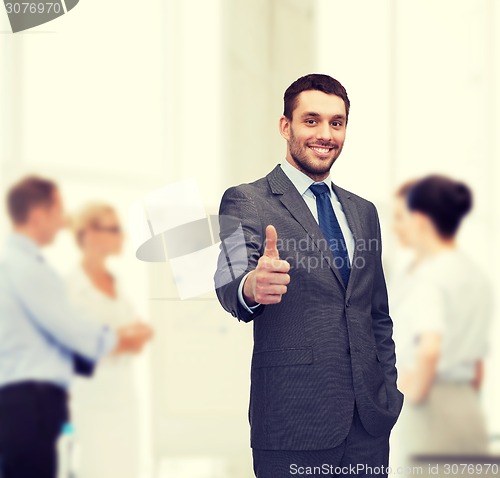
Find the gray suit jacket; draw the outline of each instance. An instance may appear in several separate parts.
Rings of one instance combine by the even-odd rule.
[[[396,387],[395,353],[387,295],[381,260],[380,229],[377,212],[373,204],[335,185],[334,190],[343,207],[356,244],[350,278],[346,289],[332,259],[331,253],[316,221],[299,193],[278,165],[269,175],[257,181],[228,189],[222,198],[219,217],[222,247],[215,279],[218,298],[225,309],[240,320],[246,322],[253,321],[254,331],[249,418],[251,426],[251,444],[253,448],[284,450],[315,450],[333,448],[345,440],[351,426],[355,401],[364,427],[369,433],[376,436],[389,433],[401,410],[403,397]],[[255,267],[264,249],[265,227],[272,223],[277,229],[280,258],[289,261],[291,279],[288,290],[279,304],[259,306],[252,315],[238,301],[238,289],[242,276]],[[240,222],[243,236],[233,233]]]

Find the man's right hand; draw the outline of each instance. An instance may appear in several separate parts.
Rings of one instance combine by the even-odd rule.
[[[290,276],[288,273],[290,269],[290,264],[284,260],[280,260],[277,245],[277,233],[274,225],[268,225],[266,229],[266,243],[264,253],[259,260],[256,269],[249,273],[245,281],[243,288],[243,294],[246,304],[251,307],[260,304],[275,304],[280,302],[283,294],[287,293],[287,286],[290,281]]]
[[[136,354],[141,352],[146,342],[147,342],[153,337],[153,330],[145,322],[137,322],[135,323],[118,328],[116,332],[118,340],[115,348],[112,353],[113,354],[129,353]]]

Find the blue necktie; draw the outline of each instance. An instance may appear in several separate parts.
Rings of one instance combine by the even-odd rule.
[[[344,283],[346,287],[350,276],[350,263],[346,244],[340,226],[333,209],[330,194],[330,188],[324,182],[312,184],[309,188],[315,195],[319,222],[319,226],[330,246],[330,250],[333,256],[334,264],[339,271]]]

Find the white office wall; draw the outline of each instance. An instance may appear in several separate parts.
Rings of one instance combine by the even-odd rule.
[[[333,180],[341,185],[373,200],[385,197],[390,187],[392,177],[391,164],[391,96],[393,87],[391,73],[391,20],[388,0],[349,2],[319,0],[316,12],[315,46],[316,70],[334,77],[344,85],[348,93],[351,104],[346,140],[342,154],[332,169]]]
[[[188,177],[195,177],[208,207],[212,207],[219,201],[218,193],[220,184],[223,146],[225,139],[225,129],[228,119],[223,117],[222,112],[223,87],[222,68],[223,49],[221,0],[202,1],[196,0],[177,1],[173,0],[167,2],[163,25],[165,40],[165,47],[162,53],[167,66],[163,86],[165,97],[165,105],[163,129],[162,135],[165,139],[166,154],[163,159],[166,173],[165,178],[168,182]]]

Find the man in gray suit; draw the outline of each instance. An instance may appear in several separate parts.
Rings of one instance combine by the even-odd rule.
[[[350,104],[345,88],[336,80],[326,75],[312,74],[298,79],[284,93],[284,113],[280,120],[280,132],[287,142],[286,160],[261,180],[228,189],[222,199],[219,216],[222,245],[215,279],[218,298],[225,309],[240,320],[254,324],[254,347],[251,371],[250,424],[255,474],[259,478],[273,478],[317,474],[327,475],[387,476],[389,435],[401,409],[403,398],[396,386],[395,352],[381,257],[381,234],[376,208],[372,203],[333,184],[330,177],[330,168],[342,152]]]

